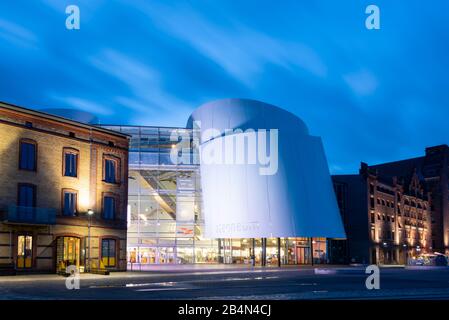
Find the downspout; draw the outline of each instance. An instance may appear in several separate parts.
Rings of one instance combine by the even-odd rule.
[[[12,234],[12,230],[10,230],[9,233],[10,238],[9,241],[9,251],[10,261],[12,265],[14,263],[13,258],[13,254],[12,243],[13,239]]]

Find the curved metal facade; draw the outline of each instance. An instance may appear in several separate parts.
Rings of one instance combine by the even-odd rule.
[[[226,99],[205,104],[192,113],[187,124],[187,128],[197,128],[201,136],[199,141],[201,158],[200,165],[206,235],[209,238],[307,237],[346,238],[335,196],[321,139],[310,135],[304,122],[291,113],[274,106],[253,100],[239,99]]]

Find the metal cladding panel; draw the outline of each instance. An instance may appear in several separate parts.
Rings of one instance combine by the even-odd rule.
[[[238,99],[227,99],[206,104],[193,113],[187,126],[192,126],[194,121],[201,121],[201,132],[213,128],[223,131],[227,129],[278,129],[277,171],[273,174],[263,175],[260,170],[262,164],[246,162],[242,164],[205,161],[203,156],[200,164],[204,214],[206,231],[205,236],[209,238],[295,237],[315,237],[346,238],[332,185],[327,163],[320,137],[309,136],[307,128],[301,120],[292,114],[276,107],[255,101]],[[237,133],[230,135],[218,135],[214,138],[200,141],[200,151],[202,155],[219,150],[226,154],[237,151],[234,144],[237,139],[248,138],[248,133]],[[257,144],[261,138],[257,135]]]

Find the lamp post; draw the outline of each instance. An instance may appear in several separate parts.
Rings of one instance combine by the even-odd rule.
[[[88,256],[86,270],[88,272],[90,272],[90,263],[91,245],[91,221],[93,214],[94,216],[94,212],[92,209],[88,209],[87,211],[88,221]]]
[[[405,265],[408,265],[408,250],[407,246],[408,247],[406,243],[405,243],[401,246],[403,247],[405,259],[404,262]]]

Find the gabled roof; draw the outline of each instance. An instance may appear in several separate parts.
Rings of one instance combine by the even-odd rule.
[[[8,103],[0,101],[0,108],[2,108],[37,117],[44,119],[56,121],[62,123],[72,125],[81,128],[92,130],[125,138],[129,138],[129,135],[115,131],[92,125],[76,121],[59,116],[54,115],[47,113],[26,108],[18,106]]]

